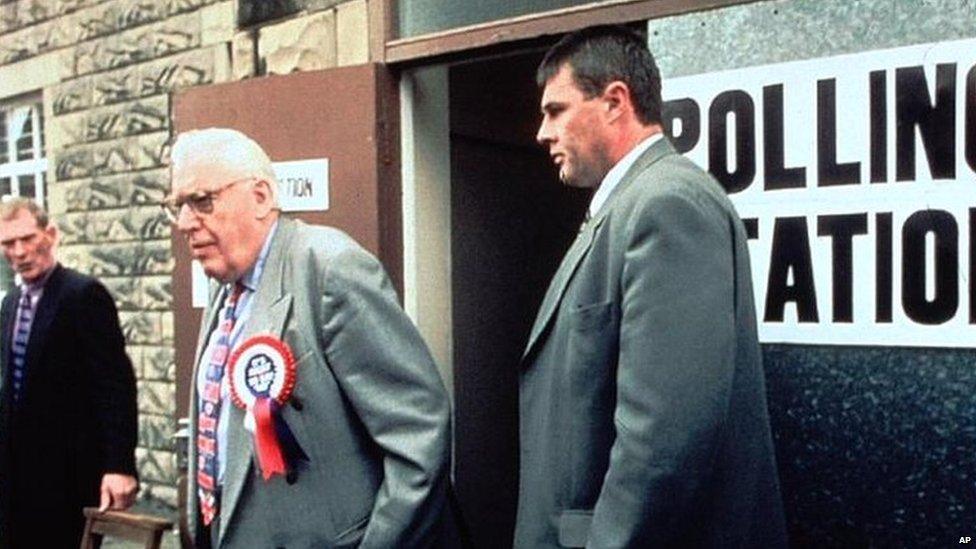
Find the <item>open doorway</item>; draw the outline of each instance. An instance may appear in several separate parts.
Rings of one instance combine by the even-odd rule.
[[[450,148],[451,274],[455,416],[455,467],[458,496],[476,547],[508,547],[512,541],[518,485],[518,385],[519,361],[533,321],[551,277],[578,230],[591,193],[562,186],[546,151],[533,140],[539,123],[539,91],[535,83],[535,69],[543,54],[539,51],[453,65],[448,71]]]

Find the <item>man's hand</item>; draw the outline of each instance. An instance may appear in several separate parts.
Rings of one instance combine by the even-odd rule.
[[[107,510],[125,510],[134,503],[136,494],[138,490],[138,482],[133,476],[114,473],[106,473],[102,478],[100,492],[100,500],[99,511],[103,512]]]

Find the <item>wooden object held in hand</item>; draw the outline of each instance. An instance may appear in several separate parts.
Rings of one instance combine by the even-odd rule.
[[[174,522],[156,517],[125,512],[112,511],[100,512],[96,507],[87,507],[82,510],[86,518],[86,523],[81,543],[81,549],[91,549],[95,547],[94,540],[107,536],[137,542],[143,542],[146,549],[159,549],[163,533],[172,529]]]

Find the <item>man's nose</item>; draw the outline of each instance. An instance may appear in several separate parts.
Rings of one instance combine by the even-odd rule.
[[[192,211],[190,207],[183,203],[180,207],[177,213],[176,222],[176,226],[179,231],[185,234],[199,226],[199,217]]]
[[[547,122],[544,118],[541,122],[535,138],[536,138],[537,143],[544,146],[547,145],[553,141],[552,136],[551,130]]]

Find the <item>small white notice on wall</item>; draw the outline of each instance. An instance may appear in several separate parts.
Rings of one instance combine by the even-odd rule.
[[[209,294],[209,279],[205,273],[202,266],[199,261],[191,260],[191,291],[192,307],[197,308],[201,308],[207,305]]]
[[[274,162],[273,167],[279,183],[279,200],[283,211],[326,211],[329,207],[329,160],[325,158],[278,162]]]

